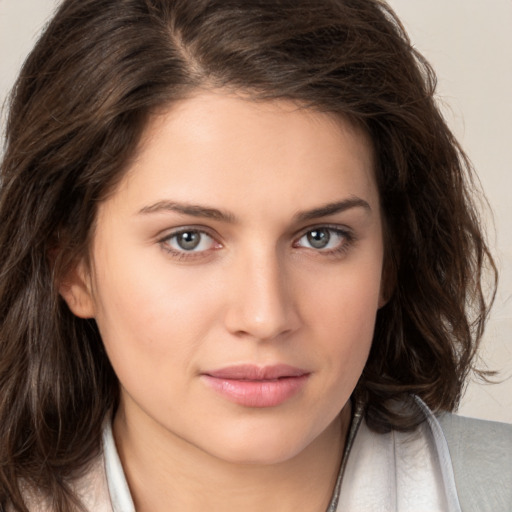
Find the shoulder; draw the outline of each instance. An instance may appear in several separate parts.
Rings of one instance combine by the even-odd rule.
[[[440,424],[447,442],[452,462],[457,489],[463,512],[470,511],[508,512],[512,511],[512,425],[464,417],[448,413],[443,413],[437,418]]]

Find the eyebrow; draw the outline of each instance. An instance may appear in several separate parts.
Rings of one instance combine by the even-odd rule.
[[[175,212],[180,214],[203,218],[207,218],[229,223],[236,223],[236,217],[231,213],[207,206],[176,202],[167,200],[163,200],[151,205],[143,207],[138,214],[148,214],[166,212]],[[329,203],[313,209],[296,213],[293,218],[297,222],[303,222],[340,213],[349,209],[356,208],[363,208],[371,213],[371,208],[368,202],[358,197],[351,197],[341,201]]]
[[[145,214],[165,212],[174,212],[195,217],[208,218],[230,223],[234,223],[236,219],[233,214],[218,209],[205,206],[170,201],[164,200],[143,208],[138,212],[141,214]]]
[[[344,200],[327,204],[314,209],[302,212],[298,212],[295,216],[295,220],[302,222],[333,215],[354,208],[362,208],[370,212],[372,211],[368,202],[360,198],[354,196]]]

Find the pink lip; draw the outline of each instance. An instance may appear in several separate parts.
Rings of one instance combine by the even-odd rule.
[[[281,404],[293,397],[303,388],[310,374],[304,370],[287,365],[277,365],[261,367],[253,365],[237,365],[203,373],[201,377],[212,389],[234,403],[248,407],[273,407]]]

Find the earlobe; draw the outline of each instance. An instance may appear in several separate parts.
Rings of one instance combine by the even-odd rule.
[[[387,295],[385,289],[381,289],[379,297],[378,305],[378,309],[380,309],[386,305],[389,302],[390,296]]]
[[[383,275],[381,283],[381,287],[379,295],[378,305],[378,309],[380,309],[386,305],[390,300],[393,295],[395,288],[396,280],[391,278],[390,279],[389,275]]]
[[[59,284],[59,293],[67,304],[72,313],[81,318],[93,318],[95,314],[94,302],[90,282],[90,274],[86,267],[84,262],[81,262],[68,271]]]
[[[379,295],[378,308],[380,309],[386,305],[390,300],[395,290],[396,284],[396,265],[392,262],[390,257],[386,257],[384,262],[381,280],[381,283]]]

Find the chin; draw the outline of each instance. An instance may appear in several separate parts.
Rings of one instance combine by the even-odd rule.
[[[201,448],[217,458],[233,464],[258,465],[269,465],[278,464],[292,459],[301,453],[312,443],[316,436],[312,435],[310,431],[301,432],[295,424],[292,429],[280,428],[269,425],[261,425],[254,429],[237,428],[236,431],[230,430],[228,435],[212,436],[208,439],[208,446],[202,443]]]
[[[226,447],[226,450],[216,450],[214,455],[228,463],[240,465],[276,465],[287,461],[295,457],[302,451],[303,447],[276,446],[272,443],[265,446],[260,444],[256,445],[251,442],[246,442],[244,446],[235,446]]]

